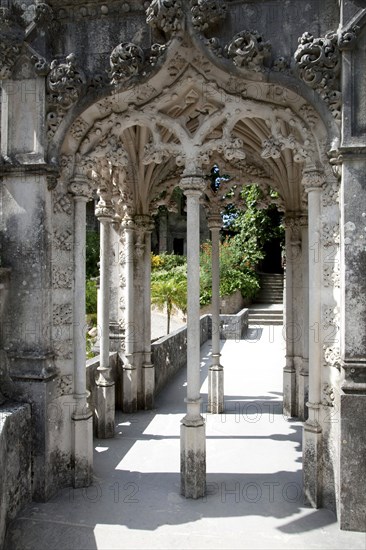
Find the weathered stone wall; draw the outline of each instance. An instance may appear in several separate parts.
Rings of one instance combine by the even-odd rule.
[[[187,328],[183,327],[162,338],[152,344],[152,361],[155,367],[155,393],[158,394],[166,384],[180,369],[185,367],[187,363]],[[200,325],[201,334],[200,339],[201,345],[209,339],[209,315],[201,316]]]
[[[155,390],[156,394],[160,392],[166,384],[180,369],[185,367],[187,363],[187,328],[183,327],[160,339],[152,344],[153,360],[155,368]],[[239,340],[245,336],[248,326],[248,310],[244,309],[235,315],[220,315],[220,340],[232,339]],[[212,337],[212,320],[210,315],[203,315],[200,320],[201,334],[201,345]]]
[[[31,408],[26,404],[8,403],[0,407],[0,548],[2,548],[7,524],[14,518],[20,509],[32,499],[31,479],[32,475],[31,461],[32,447]]]

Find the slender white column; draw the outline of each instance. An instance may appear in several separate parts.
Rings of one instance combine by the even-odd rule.
[[[100,314],[99,318],[101,335],[100,340],[100,364],[97,370],[97,376],[96,383],[97,387],[96,404],[96,433],[98,438],[107,438],[114,437],[115,417],[115,384],[112,375],[109,359],[109,324],[110,302],[110,253],[111,225],[113,212],[111,208],[100,203],[95,211],[100,223]]]
[[[144,342],[145,353],[144,362],[142,368],[143,384],[144,406],[145,409],[152,409],[154,405],[155,371],[151,356],[152,356],[151,349],[151,236],[152,224],[150,219],[150,223],[146,226],[145,241],[144,272],[145,279],[144,284]]]
[[[211,232],[212,246],[212,365],[210,366],[208,378],[208,412],[216,414],[224,412],[224,373],[222,365],[220,363],[220,272],[220,231],[222,224],[221,215],[209,217],[208,222],[209,228]]]
[[[286,362],[283,373],[283,414],[290,417],[295,416],[296,390],[296,372],[294,364],[294,347],[293,330],[294,326],[293,311],[293,249],[292,244],[293,218],[287,217],[286,222],[285,242],[286,250],[286,269],[285,292],[285,322],[283,331],[286,343]]]
[[[181,185],[187,198],[187,284],[188,288],[187,321],[187,415],[182,419],[181,434],[181,493],[188,498],[199,498],[205,494],[206,484],[205,422],[200,413],[201,400],[200,391],[200,309],[199,301],[200,291],[199,257],[200,249],[199,233],[200,223],[200,197],[205,186],[203,178],[199,177],[184,177]]]
[[[72,443],[74,466],[74,487],[88,486],[92,480],[93,456],[92,440],[93,434],[92,413],[87,404],[86,377],[86,337],[85,332],[86,328],[85,319],[85,278],[86,274],[85,259],[86,233],[86,203],[91,196],[89,181],[85,176],[78,176],[70,185],[70,190],[74,195],[74,296],[73,305],[74,325],[73,329],[74,351],[74,395],[76,406],[72,416]]]
[[[308,418],[304,426],[304,432],[303,469],[305,494],[311,505],[317,507],[321,505],[321,429],[319,421],[319,415],[321,396],[321,375],[322,351],[320,335],[321,313],[321,294],[322,274],[321,251],[321,209],[322,187],[324,183],[324,176],[316,170],[304,173],[303,183],[308,194],[309,257],[309,387]]]
[[[130,218],[126,218],[123,222],[123,226],[125,230],[125,271],[126,275],[125,314],[125,355],[123,369],[123,410],[129,413],[137,411],[137,371],[133,363],[134,343],[135,336],[134,301],[134,221]]]
[[[308,233],[308,226],[306,221],[306,225],[302,225],[302,276],[303,298],[303,325],[302,344],[303,348],[302,355],[302,365],[299,377],[299,409],[298,413],[299,419],[305,421],[308,416],[308,410],[306,406],[308,399],[308,394],[309,362],[308,356],[309,340],[309,256]]]

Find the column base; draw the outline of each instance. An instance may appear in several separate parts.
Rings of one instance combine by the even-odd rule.
[[[194,427],[182,424],[180,437],[181,445],[181,494],[187,498],[191,498],[195,499],[203,497],[206,491],[206,452],[205,425],[202,418],[203,424]]]
[[[115,430],[115,383],[107,385],[96,385],[96,409],[95,413],[96,431],[96,436],[102,439],[113,438]]]
[[[283,415],[289,417],[296,417],[296,371],[293,365],[285,365],[283,372]]]
[[[219,414],[224,412],[224,371],[221,365],[220,367],[211,368],[209,369],[208,384],[208,401],[207,412],[213,414]]]
[[[91,411],[82,415],[72,415],[72,438],[73,474],[73,486],[76,488],[89,486],[92,482],[93,468],[93,416]]]
[[[153,409],[154,405],[155,376],[155,370],[154,365],[150,363],[143,364],[142,370],[143,386],[143,391],[144,409],[149,410]]]
[[[321,446],[322,434],[320,426],[314,422],[307,421],[304,426],[303,437],[303,476],[304,492],[306,499],[313,508],[319,508],[322,503],[321,454]]]
[[[122,395],[122,403],[123,411],[127,413],[132,413],[137,411],[137,369],[133,367],[125,367],[124,365],[123,370]]]

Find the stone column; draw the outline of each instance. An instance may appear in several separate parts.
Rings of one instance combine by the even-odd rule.
[[[309,275],[309,255],[308,230],[307,219],[305,224],[305,218],[301,227],[302,249],[302,256],[301,260],[302,276],[303,298],[303,320],[302,343],[302,365],[299,373],[298,402],[298,415],[299,419],[305,421],[308,416],[308,410],[306,406],[308,399],[309,357]]]
[[[109,327],[110,349],[111,352],[117,352],[120,350],[122,338],[122,332],[119,323],[119,302],[118,304],[119,296],[119,264],[120,242],[119,238],[120,220],[114,218],[111,227],[111,236],[110,245],[111,249],[110,268],[110,304]]]
[[[211,215],[208,219],[208,225],[211,232],[212,244],[212,365],[210,366],[208,380],[208,412],[216,414],[224,412],[224,373],[222,365],[220,363],[220,272],[220,231],[222,224],[221,216],[218,212],[217,216]]]
[[[70,190],[74,195],[74,298],[73,302],[74,320],[73,336],[74,346],[74,395],[76,406],[72,414],[72,434],[73,444],[72,448],[74,465],[74,487],[88,486],[92,480],[93,450],[93,427],[92,412],[89,408],[87,402],[86,377],[86,337],[85,332],[86,328],[85,317],[85,279],[86,275],[85,260],[86,232],[86,203],[91,197],[91,190],[88,179],[84,176],[77,176],[70,184]]]
[[[125,276],[126,280],[125,295],[125,346],[122,389],[123,410],[128,413],[136,412],[137,408],[137,370],[134,364],[134,351],[135,333],[136,329],[134,315],[134,223],[132,218],[126,217],[122,223],[125,233]]]
[[[285,222],[286,228],[285,235],[286,257],[285,303],[285,315],[284,334],[286,342],[286,363],[283,372],[283,414],[289,417],[296,416],[296,371],[294,361],[294,319],[293,315],[294,311],[293,306],[294,293],[293,284],[294,261],[297,261],[294,255],[296,256],[296,250],[293,239],[294,229],[294,218],[291,216],[287,216]]]
[[[143,397],[144,401],[144,407],[146,410],[154,408],[155,374],[155,370],[152,362],[151,341],[151,233],[154,226],[151,217],[146,217],[145,245],[144,268],[145,281],[144,288],[144,339],[145,345],[144,362],[142,366]]]
[[[98,316],[100,324],[100,363],[97,369],[96,388],[96,434],[98,438],[109,438],[114,437],[115,417],[115,385],[109,360],[109,323],[110,301],[110,247],[112,218],[114,213],[111,205],[105,202],[102,197],[96,208],[96,214],[100,223],[100,316]]]
[[[201,400],[200,393],[200,307],[199,303],[200,289],[199,264],[200,242],[199,234],[200,224],[200,198],[205,187],[205,183],[202,177],[196,176],[184,176],[181,185],[187,198],[187,285],[188,289],[187,320],[187,415],[182,419],[181,432],[181,493],[187,498],[199,498],[205,494],[206,484],[205,422],[200,413]]]
[[[304,171],[302,182],[308,195],[309,259],[309,385],[308,418],[304,426],[303,449],[303,471],[305,495],[312,506],[318,508],[321,504],[321,437],[322,431],[320,423],[321,383],[322,348],[320,335],[321,323],[321,296],[322,274],[321,251],[321,211],[322,189],[324,182],[324,175],[316,170]]]

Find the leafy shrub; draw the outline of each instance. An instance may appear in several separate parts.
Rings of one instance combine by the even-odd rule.
[[[97,287],[96,280],[94,279],[88,279],[86,282],[86,313],[89,314],[96,314],[97,310]]]
[[[98,264],[100,256],[100,237],[98,231],[87,231],[86,234],[86,278],[89,279],[93,277],[97,277],[99,274],[99,269]]]

